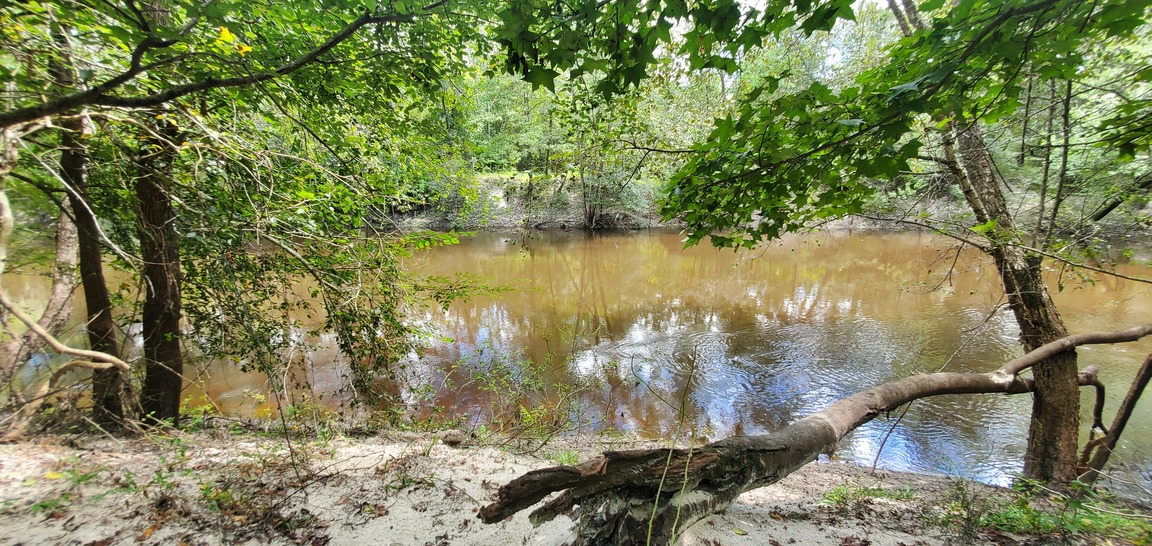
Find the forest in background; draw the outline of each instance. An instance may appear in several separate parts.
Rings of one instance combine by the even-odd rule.
[[[528,209],[565,211],[587,230],[630,226],[629,216],[657,215],[684,228],[688,242],[745,247],[837,218],[855,215],[945,233],[989,253],[997,264],[1027,352],[1068,335],[1040,277],[1044,259],[1086,270],[1106,270],[1111,260],[1142,258],[1142,247],[1116,248],[1113,242],[1148,228],[1149,142],[1152,137],[1152,58],[1146,5],[1128,0],[942,3],[773,2],[759,7],[723,0],[700,2],[313,2],[290,6],[224,1],[130,2],[13,2],[0,7],[0,55],[3,205],[7,265],[53,262],[55,296],[32,321],[6,302],[8,337],[0,365],[16,436],[49,391],[45,381],[22,384],[18,370],[64,324],[74,286],[84,286],[89,351],[52,347],[79,356],[55,371],[90,367],[94,422],[112,428],[133,419],[177,423],[187,350],[264,372],[273,383],[298,337],[287,335],[294,313],[319,313],[349,360],[348,386],[368,408],[395,405],[381,386],[422,334],[404,318],[410,310],[489,290],[474,278],[412,277],[399,264],[406,255],[457,241],[457,234],[392,230],[403,215],[434,210],[462,219],[500,199]],[[1024,473],[1038,479],[1070,480],[1075,470],[1079,414],[1074,355],[1062,354],[1036,368],[1037,410]],[[282,288],[307,277],[317,304],[284,296]],[[135,282],[110,286],[104,269],[122,268]],[[137,336],[144,350],[138,363],[120,359]],[[507,184],[491,182],[490,173],[519,173]],[[36,251],[54,234],[53,253]]]

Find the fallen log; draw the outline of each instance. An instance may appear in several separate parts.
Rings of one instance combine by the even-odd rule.
[[[576,545],[616,545],[671,544],[684,529],[705,517],[729,507],[741,493],[772,484],[823,454],[832,452],[844,436],[877,416],[920,398],[946,394],[996,393],[1016,394],[1033,391],[1032,381],[1018,375],[1046,358],[1081,345],[1130,342],[1152,334],[1152,323],[1120,331],[1073,335],[1056,340],[987,373],[935,373],[910,376],[885,383],[840,400],[771,434],[731,437],[697,448],[611,451],[578,465],[550,467],[530,472],[499,488],[495,502],[482,508],[478,515],[486,524],[501,521],[541,501],[554,492],[563,492],[532,512],[529,517],[537,525],[564,513],[575,520]],[[1096,365],[1080,372],[1079,384],[1098,386]]]

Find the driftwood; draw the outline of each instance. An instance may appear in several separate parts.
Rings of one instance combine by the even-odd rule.
[[[1032,380],[1017,375],[1048,358],[1081,345],[1132,342],[1152,333],[1152,323],[1121,331],[1073,335],[1051,342],[988,373],[937,373],[917,375],[888,382],[843,399],[769,435],[732,437],[692,449],[661,449],[608,452],[577,466],[559,466],[532,471],[499,488],[495,502],[482,508],[478,516],[486,523],[499,522],[545,499],[550,493],[563,492],[529,514],[530,520],[536,525],[566,513],[576,521],[576,545],[671,544],[684,529],[701,519],[729,507],[741,493],[776,482],[824,453],[833,451],[842,437],[877,416],[916,399],[945,394],[997,393],[1018,394],[1032,391]],[[1079,384],[1099,386],[1096,365],[1080,372]]]

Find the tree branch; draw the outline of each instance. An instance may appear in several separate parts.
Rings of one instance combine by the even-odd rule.
[[[107,94],[146,72],[150,67],[141,65],[143,56],[149,50],[170,45],[170,41],[162,41],[149,36],[134,48],[128,69],[116,76],[98,85],[29,107],[19,108],[0,113],[0,127],[6,127],[61,113],[87,105],[113,106],[135,108],[157,106],[189,94],[207,90],[251,85],[291,73],[309,64],[330,51],[367,25],[394,22],[406,22],[416,19],[417,13],[374,16],[367,12],[342,28],[317,47],[270,71],[229,78],[211,78],[172,87],[152,94],[134,97],[121,97]],[[424,7],[421,12],[426,13],[445,4],[450,0],[439,0]]]

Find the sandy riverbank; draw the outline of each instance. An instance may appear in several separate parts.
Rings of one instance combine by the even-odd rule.
[[[483,525],[475,512],[492,498],[498,486],[530,470],[555,465],[558,452],[574,458],[578,446],[582,457],[602,449],[625,449],[632,446],[592,444],[549,446],[553,459],[513,453],[497,446],[448,447],[434,434],[387,433],[370,437],[291,441],[249,433],[236,436],[219,431],[121,440],[90,436],[71,438],[54,437],[0,447],[0,544],[49,545],[173,544],[190,545],[240,544],[527,545],[561,545],[570,539],[571,521],[563,517],[534,529],[523,512],[500,524]],[[1068,543],[1055,536],[1016,536],[984,530],[967,536],[962,522],[967,511],[991,509],[1010,495],[1004,490],[941,477],[878,472],[839,463],[814,463],[775,485],[747,493],[730,509],[692,527],[681,545],[903,545]],[[1075,536],[1072,543],[1106,544],[1106,538]]]

